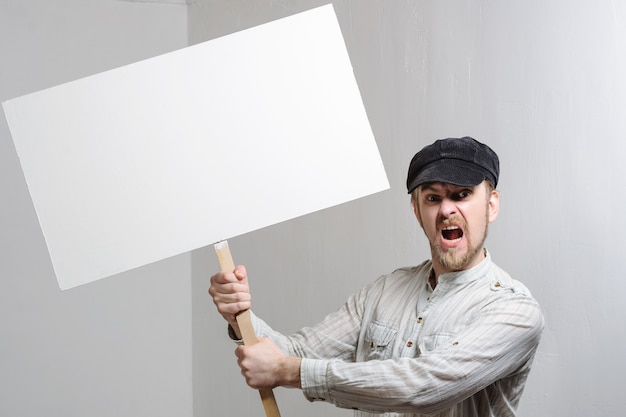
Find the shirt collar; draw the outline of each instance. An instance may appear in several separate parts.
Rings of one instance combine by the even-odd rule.
[[[444,273],[439,276],[438,285],[444,283],[452,285],[457,284],[464,284],[478,279],[485,275],[489,269],[492,263],[490,254],[485,248],[485,258],[480,263],[469,269],[460,271]]]

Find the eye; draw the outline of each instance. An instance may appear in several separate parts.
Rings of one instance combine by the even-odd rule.
[[[458,201],[463,200],[471,196],[472,195],[472,191],[469,189],[464,189],[457,192],[455,193],[451,196],[453,200]]]
[[[441,197],[435,194],[430,194],[425,196],[425,201],[430,202],[437,202],[441,200]]]

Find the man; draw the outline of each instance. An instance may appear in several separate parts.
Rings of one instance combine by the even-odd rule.
[[[433,416],[460,417],[514,416],[543,328],[543,318],[539,307],[526,288],[493,263],[484,246],[488,225],[496,219],[499,208],[499,195],[496,189],[499,173],[499,159],[491,148],[469,137],[438,140],[414,155],[409,167],[407,185],[415,215],[430,243],[432,259],[414,267],[401,268],[380,278],[350,297],[346,303],[316,326],[285,336],[273,330],[259,318],[252,315],[255,331],[263,338],[254,346],[239,346],[236,350],[239,365],[248,384],[253,388],[298,387],[310,401],[326,401],[339,407],[356,409],[355,415]],[[246,271],[241,265],[232,273],[217,273],[212,277],[209,291],[218,310],[229,323],[229,333],[234,340],[240,338],[235,315],[251,307]]]

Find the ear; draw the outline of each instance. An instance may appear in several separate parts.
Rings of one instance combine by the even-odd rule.
[[[498,191],[492,189],[490,197],[489,195],[488,209],[489,217],[488,215],[489,223],[490,223],[496,220],[499,210],[499,195]]]

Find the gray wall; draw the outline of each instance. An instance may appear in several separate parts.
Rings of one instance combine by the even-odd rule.
[[[425,240],[412,217],[403,184],[409,159],[417,149],[437,138],[470,134],[492,145],[501,156],[501,214],[489,233],[488,247],[497,263],[528,285],[542,305],[548,325],[520,407],[520,416],[625,416],[626,398],[621,394],[626,367],[623,353],[626,342],[624,294],[626,283],[620,276],[626,228],[621,211],[626,200],[621,179],[626,175],[626,58],[626,2],[605,0],[445,1],[405,1],[343,0],[334,3],[371,122],[393,187],[390,191],[231,240],[235,260],[249,266],[255,311],[278,329],[288,332],[319,320],[363,284],[400,265],[414,264],[429,256]],[[193,253],[197,301],[194,305],[195,391],[218,389],[217,396],[194,397],[195,408],[213,416],[208,409],[225,403],[228,415],[263,416],[255,392],[246,393],[232,359],[232,347],[225,339],[224,330],[211,305],[205,306],[206,270],[218,270],[208,251]],[[325,3],[321,1],[204,1],[190,5],[190,43],[198,42],[298,12]],[[351,415],[323,404],[308,404],[297,391],[276,390],[285,416]],[[222,377],[232,393],[218,385]],[[305,190],[293,190],[295,199]],[[210,351],[211,357],[197,358]]]
[[[408,160],[417,149],[437,138],[469,134],[489,143],[502,156],[501,211],[487,244],[497,263],[529,286],[543,306],[548,325],[520,409],[521,417],[625,415],[626,401],[621,393],[626,366],[622,358],[626,335],[621,319],[626,316],[623,300],[626,285],[619,275],[626,227],[620,213],[626,198],[619,180],[625,176],[626,83],[626,2],[604,0],[442,1],[343,1],[334,2],[369,117],[392,185],[392,190],[230,240],[235,259],[250,269],[255,311],[285,333],[315,322],[340,305],[351,292],[397,266],[417,263],[428,256],[427,244],[413,218],[403,186]],[[233,416],[263,416],[258,395],[243,384],[223,325],[206,294],[209,275],[219,268],[210,247],[65,292],[58,290],[6,124],[0,117],[0,362],[0,416],[190,416]],[[0,0],[0,101],[282,17],[326,3],[322,1],[267,1],[197,0],[187,5],[97,0]],[[308,404],[297,390],[277,389],[276,393],[283,416],[351,415],[326,404]]]
[[[63,292],[59,291],[5,119],[1,116],[0,124],[0,417],[19,417],[192,416],[190,255],[177,257],[112,278]],[[0,102],[8,99],[183,47],[187,44],[187,6],[92,0],[0,0]]]

